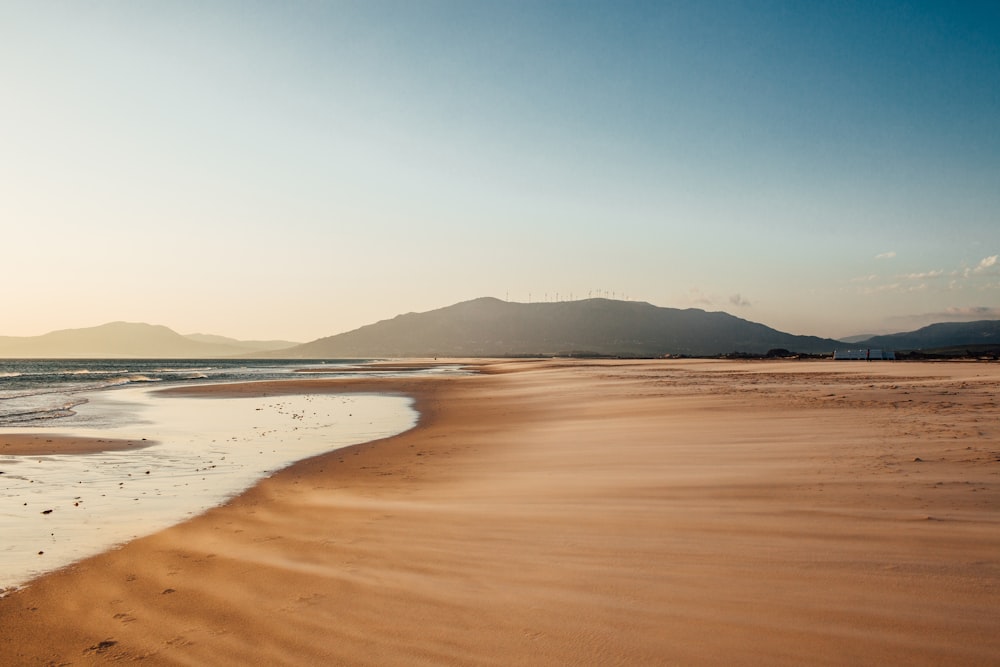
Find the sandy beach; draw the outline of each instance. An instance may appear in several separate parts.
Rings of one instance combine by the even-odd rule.
[[[932,363],[524,360],[476,362],[477,375],[343,380],[309,379],[170,390],[212,397],[332,392],[387,392],[412,396],[422,421],[405,434],[301,461],[202,516],[41,578],[0,600],[0,665],[96,664],[137,661],[152,665],[341,664],[378,665],[732,665],[997,665],[1000,651],[1000,364]],[[107,446],[47,435],[16,446],[40,448]]]

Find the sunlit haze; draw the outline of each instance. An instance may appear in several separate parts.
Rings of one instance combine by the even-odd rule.
[[[308,341],[407,312],[428,310],[481,296],[534,302],[604,296],[646,301],[661,306],[722,310],[790,333],[835,336],[908,330],[933,322],[1000,318],[1000,6],[995,3],[605,2],[49,2],[4,0],[0,5],[0,222],[4,285],[0,293],[0,335],[25,336],[119,320],[163,324],[181,332]]]

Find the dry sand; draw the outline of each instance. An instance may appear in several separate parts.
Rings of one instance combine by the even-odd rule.
[[[282,392],[389,389],[414,395],[423,420],[413,432],[301,462],[201,517],[46,577],[0,600],[0,665],[127,663],[194,665],[299,664],[439,665],[444,664],[997,665],[1000,661],[1000,365],[836,362],[643,362],[527,361],[486,364],[482,376],[245,385],[229,392]]]

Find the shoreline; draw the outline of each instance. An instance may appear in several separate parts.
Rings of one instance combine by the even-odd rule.
[[[50,422],[28,426],[18,423],[0,424],[0,456],[35,456],[87,454],[125,450],[154,445],[155,441],[142,438],[116,438],[85,435],[92,427],[85,425],[70,426],[67,434],[67,427],[57,419]],[[403,362],[378,361],[354,365],[319,366],[296,369],[285,379],[250,380],[232,380],[171,384],[166,387],[149,389],[155,394],[183,396],[224,395],[224,388],[239,385],[275,387],[277,383],[293,386],[299,382],[317,383],[320,379],[309,376],[334,373],[345,376],[329,379],[334,382],[380,381],[388,378],[381,376],[370,377],[369,373],[409,373],[439,369],[452,370],[459,369],[469,360],[449,360],[441,363],[425,360]],[[237,390],[232,396],[245,396],[254,395],[253,391]],[[382,387],[372,384],[372,393],[382,393]],[[100,397],[105,389],[91,389],[94,395]],[[276,394],[298,392],[278,389]],[[363,393],[359,390],[348,393]]]
[[[345,446],[402,432],[414,426],[417,416],[408,398],[365,394],[293,394],[274,398],[238,397],[219,402],[180,396],[158,396],[155,390],[134,387],[103,397],[100,404],[101,415],[114,414],[117,426],[103,428],[79,427],[60,436],[29,434],[35,450],[29,455],[0,454],[0,589],[15,589],[38,577],[205,512],[252,487],[257,481],[297,462]],[[156,437],[156,446],[114,448],[115,444],[151,442]]]
[[[412,396],[420,417],[414,430],[300,461],[199,517],[44,577],[0,600],[0,663],[25,664],[143,659],[154,664],[312,663],[391,664],[617,663],[772,664],[836,663],[987,664],[1000,650],[1000,572],[994,555],[1000,551],[1000,441],[994,427],[1000,370],[994,366],[918,364],[839,366],[786,363],[531,360],[486,362],[479,376],[301,381],[316,389],[391,392]],[[294,391],[284,382],[227,389],[231,396]]]

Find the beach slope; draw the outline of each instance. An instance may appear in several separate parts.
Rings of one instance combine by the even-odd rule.
[[[996,421],[1000,366],[987,364],[916,364],[807,362],[587,361],[483,362],[480,376],[252,384],[224,392],[396,391],[415,396],[422,423],[409,433],[302,461],[205,515],[45,577],[0,600],[0,665],[91,664],[141,659],[145,664],[249,664],[508,665],[513,664],[988,665],[1000,655],[1000,425]]]

